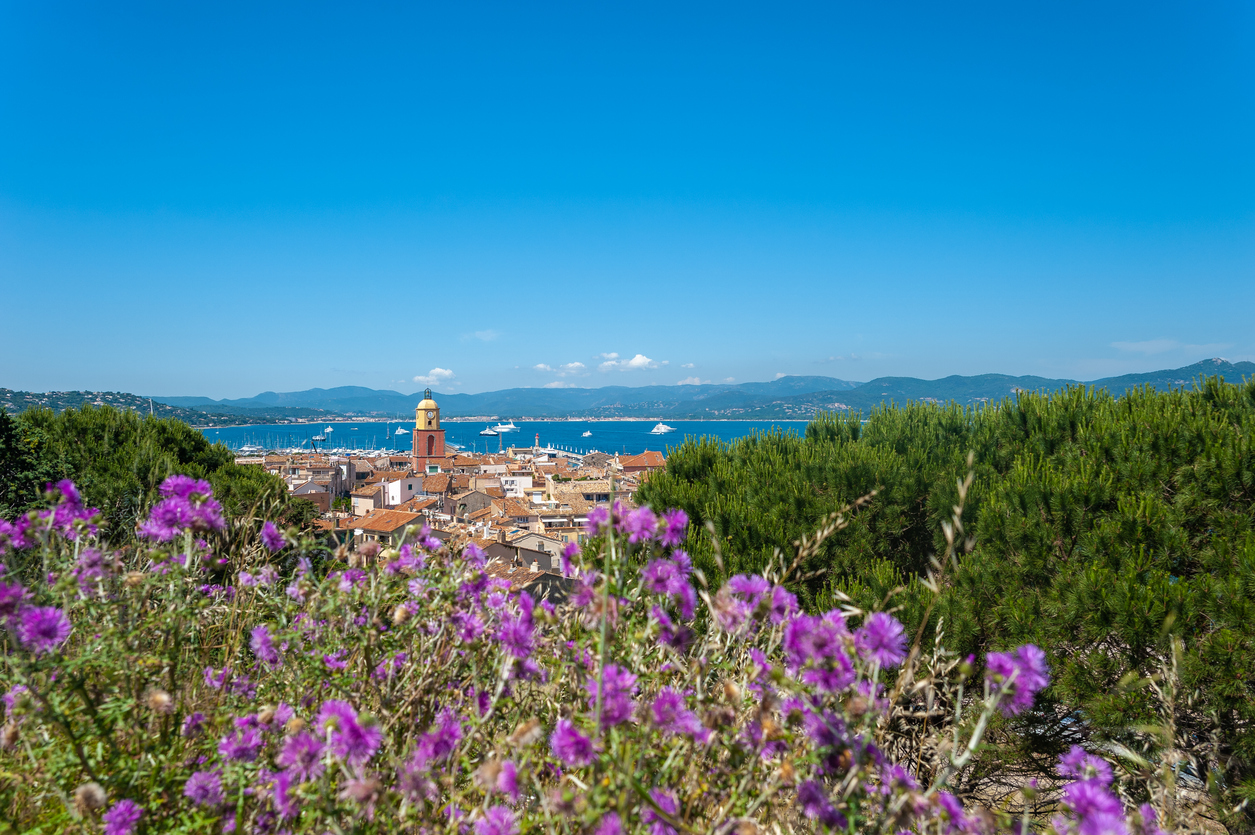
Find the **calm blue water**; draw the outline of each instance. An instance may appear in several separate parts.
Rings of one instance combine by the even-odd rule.
[[[541,446],[552,445],[582,453],[593,451],[633,454],[649,449],[663,451],[682,442],[686,436],[714,436],[726,441],[776,428],[803,435],[806,421],[677,421],[667,422],[677,431],[659,436],[649,434],[657,421],[568,421],[516,422],[519,431],[492,437],[482,437],[477,433],[486,427],[483,423],[443,422],[447,443],[459,444],[466,451],[497,451],[500,438],[501,446],[531,446],[538,435]],[[211,442],[221,442],[234,449],[253,444],[268,449],[310,448],[313,437],[329,426],[333,429],[326,442],[318,443],[319,449],[338,448],[361,451],[377,450],[410,451],[412,423],[339,422],[313,425],[261,425],[201,429]],[[405,435],[394,434],[399,426],[407,430]],[[584,431],[592,431],[591,437],[581,437]]]

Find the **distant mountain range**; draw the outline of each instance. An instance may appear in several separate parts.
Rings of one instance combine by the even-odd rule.
[[[1080,382],[1074,380],[989,374],[926,380],[909,377],[885,377],[862,383],[821,376],[787,376],[769,382],[700,385],[582,388],[519,388],[475,394],[437,393],[444,417],[529,418],[584,417],[588,418],[655,417],[662,419],[757,419],[809,418],[818,410],[869,410],[880,403],[916,401],[957,402],[964,405],[1001,400],[1020,391],[1054,391]],[[251,418],[260,413],[286,413],[290,420],[303,411],[357,417],[410,417],[422,394],[354,387],[339,387],[286,393],[266,392],[251,398],[220,400],[198,397],[152,397],[154,401],[203,413]],[[1119,395],[1136,386],[1150,385],[1159,390],[1190,386],[1201,377],[1216,375],[1232,383],[1255,375],[1255,363],[1210,359],[1182,368],[1106,378],[1085,383]]]

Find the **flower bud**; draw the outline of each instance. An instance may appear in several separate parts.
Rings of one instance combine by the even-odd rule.
[[[139,585],[143,582],[145,576],[142,572],[136,571],[132,571],[127,573],[124,579],[124,584],[128,587],[133,588]]]
[[[411,616],[409,608],[406,604],[398,604],[395,608],[392,613],[391,619],[393,623],[399,626],[407,622]]]
[[[258,712],[258,720],[261,725],[269,725],[274,719],[276,712],[276,708],[271,705],[263,705]]]
[[[0,728],[0,750],[11,750],[16,747],[19,737],[19,731],[16,722],[10,721]]]
[[[284,725],[284,730],[287,735],[295,735],[305,728],[306,724],[305,720],[298,717],[294,716]]]

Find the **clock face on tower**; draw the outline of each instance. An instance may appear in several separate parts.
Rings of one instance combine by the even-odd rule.
[[[434,418],[434,411],[430,410],[428,410],[426,414],[428,419],[430,420]]]

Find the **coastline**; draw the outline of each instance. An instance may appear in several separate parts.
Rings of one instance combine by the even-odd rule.
[[[663,421],[712,423],[731,422],[796,423],[810,423],[812,418],[704,418],[614,417],[580,418],[528,417],[446,417],[441,420],[446,423],[477,423],[487,421],[511,420],[530,423],[654,422]],[[192,428],[200,430],[211,429],[244,428],[258,426],[289,426],[294,427],[326,424],[330,425],[352,423],[412,423],[414,420],[344,417],[338,417],[311,421],[298,421],[278,423],[211,424],[207,425],[189,424]]]

